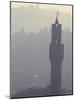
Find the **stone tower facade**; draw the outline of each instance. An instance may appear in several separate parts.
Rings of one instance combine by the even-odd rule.
[[[53,95],[57,95],[58,94],[59,95],[60,94],[61,86],[61,82],[62,76],[61,78],[62,72],[62,64],[64,56],[64,44],[61,43],[62,31],[62,24],[59,24],[58,17],[58,12],[56,18],[56,19],[54,24],[52,24],[52,28],[51,41],[49,51],[49,57],[51,65],[51,92]]]

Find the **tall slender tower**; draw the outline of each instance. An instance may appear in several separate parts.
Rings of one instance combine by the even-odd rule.
[[[60,94],[61,86],[61,80],[62,68],[62,64],[64,56],[64,44],[61,43],[61,36],[62,30],[62,26],[63,25],[59,24],[58,17],[58,12],[56,18],[56,19],[54,24],[52,24],[52,28],[51,41],[49,51],[49,57],[51,64],[51,94],[54,95],[59,95]]]

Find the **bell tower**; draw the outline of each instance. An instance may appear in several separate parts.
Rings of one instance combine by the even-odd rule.
[[[58,12],[55,20],[55,22],[56,23],[52,24],[52,28],[51,41],[49,49],[49,58],[51,65],[51,95],[59,95],[60,94],[61,86],[61,80],[62,76],[61,78],[62,70],[62,64],[64,56],[64,44],[61,43],[61,39],[62,29],[62,24],[59,24],[58,15],[59,14]]]

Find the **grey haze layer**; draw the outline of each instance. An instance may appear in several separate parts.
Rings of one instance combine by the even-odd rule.
[[[51,81],[50,77],[51,77],[50,73],[51,71],[51,67],[49,59],[49,45],[51,41],[51,25],[55,20],[54,14],[56,14],[56,11],[50,11],[48,12],[44,10],[40,9],[36,9],[14,8],[11,14],[11,71],[10,69],[11,73],[11,93],[14,94],[21,91],[25,89],[33,86],[34,87],[44,87],[51,84],[50,81]],[[71,89],[72,87],[72,32],[68,31],[72,29],[72,20],[70,15],[68,14],[61,14],[65,16],[66,16],[67,20],[65,20],[66,26],[63,21],[63,24],[62,24],[65,29],[69,28],[69,30],[65,32],[64,30],[62,33],[62,43],[64,43],[64,58],[62,66],[62,88]],[[42,20],[42,24],[41,25],[40,20]],[[44,21],[45,21],[44,23],[46,23],[44,26],[43,22]],[[24,30],[22,28],[22,32],[21,30],[22,27],[24,27]],[[16,32],[16,30],[19,31],[21,31],[21,32]],[[30,25],[31,26],[33,27],[31,29]],[[61,17],[60,15],[60,19],[62,19]],[[58,21],[62,22],[61,20]],[[45,27],[46,25],[46,29]],[[31,25],[30,24],[31,22]],[[43,30],[40,30],[41,29]],[[24,31],[25,30],[25,33]],[[30,31],[32,32],[29,32]],[[15,34],[12,34],[13,33]]]
[[[16,33],[18,34],[14,34],[12,35],[11,48],[11,78],[12,86],[11,90],[13,89],[14,92],[17,92],[19,90],[23,90],[21,89],[27,88],[32,86],[36,87],[37,86],[45,86],[50,84],[50,69],[51,65],[50,67],[49,56],[49,48],[50,38],[50,34],[48,33],[40,33],[36,35],[35,33],[31,33],[28,35],[27,35],[23,33]],[[62,69],[62,87],[65,88],[72,88],[72,49],[71,51],[72,47],[72,43],[70,37],[71,39],[71,33],[67,32],[66,33],[64,32],[63,34],[67,34],[65,35],[69,37],[65,39],[65,36],[64,39],[64,49],[65,47],[64,54],[64,60],[62,66],[63,64]],[[34,76],[37,75],[37,77]]]

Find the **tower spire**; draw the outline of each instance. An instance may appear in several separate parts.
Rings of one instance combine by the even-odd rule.
[[[59,12],[57,12],[56,18],[58,19]]]
[[[58,18],[59,12],[57,12],[55,24],[59,24]]]

